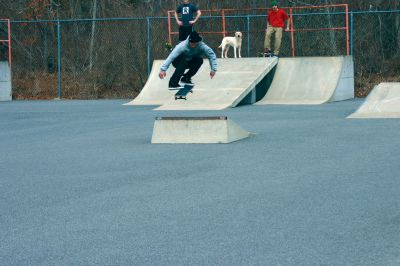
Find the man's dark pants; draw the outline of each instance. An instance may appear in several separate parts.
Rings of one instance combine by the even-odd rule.
[[[179,41],[183,41],[186,40],[186,39],[190,34],[193,30],[193,26],[180,26],[179,29]]]
[[[189,79],[195,75],[203,63],[203,58],[197,57],[192,58],[190,61],[187,61],[183,55],[181,55],[175,59],[172,63],[172,64],[175,68],[175,70],[169,81],[169,86],[171,87],[175,87],[179,85],[179,82],[182,76],[186,79]],[[186,68],[187,69],[189,70],[185,73]]]

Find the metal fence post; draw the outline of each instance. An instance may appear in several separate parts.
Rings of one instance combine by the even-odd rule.
[[[60,22],[61,21],[57,20],[57,37],[58,55],[58,91],[58,99],[61,99],[61,39],[60,26],[61,28]]]
[[[353,39],[354,25],[354,21],[353,12],[350,12],[350,55],[353,55]]]
[[[150,18],[148,17],[146,18],[147,22],[147,74],[149,77],[150,73],[150,44],[151,40],[150,35]]]
[[[247,39],[247,56],[250,57],[250,17],[251,16],[247,15],[247,32],[248,32],[247,36],[248,34]]]

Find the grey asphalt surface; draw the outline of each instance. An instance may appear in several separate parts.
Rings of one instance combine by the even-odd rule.
[[[358,108],[362,99],[314,106],[247,106],[221,111],[156,112],[150,107],[121,106],[128,100],[100,100],[96,101],[17,101],[0,103],[0,265],[400,265],[400,121],[396,119],[344,119]],[[250,138],[230,144],[149,144],[155,116],[202,116],[225,115],[256,135]]]

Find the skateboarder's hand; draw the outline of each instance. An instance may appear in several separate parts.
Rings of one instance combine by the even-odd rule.
[[[178,20],[177,19],[177,23],[180,27],[181,26],[183,25],[182,21]]]
[[[214,71],[210,71],[210,77],[211,79],[215,76],[216,72]]]
[[[162,79],[166,76],[166,72],[164,71],[160,71],[159,74],[159,78]]]

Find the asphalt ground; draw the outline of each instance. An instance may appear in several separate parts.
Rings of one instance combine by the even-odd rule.
[[[355,100],[312,106],[246,106],[220,111],[153,111],[151,107],[121,106],[126,100],[100,100],[96,101],[17,101],[0,103],[0,265],[400,265],[400,121],[396,119],[346,119],[363,101]],[[184,116],[225,115],[255,135],[247,139],[229,144],[150,144],[155,116]]]

